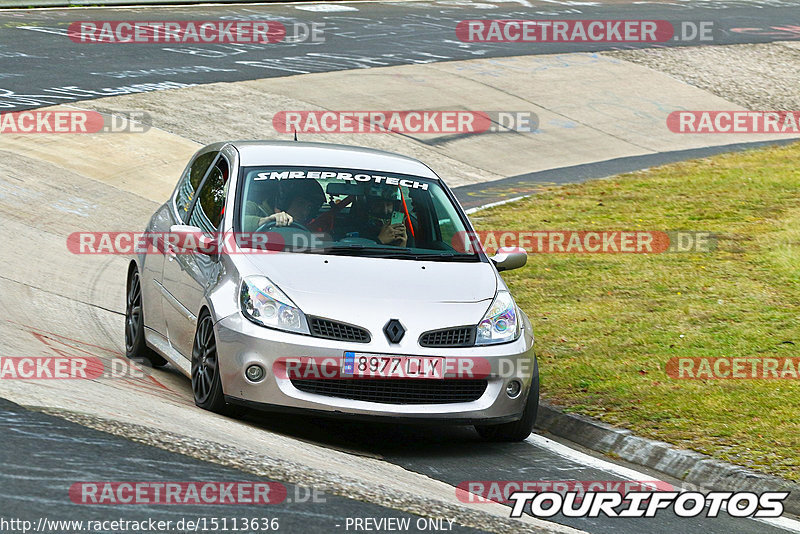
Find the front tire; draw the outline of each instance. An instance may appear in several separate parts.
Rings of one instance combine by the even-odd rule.
[[[475,427],[479,435],[484,439],[488,441],[505,442],[513,442],[522,441],[530,435],[535,425],[539,402],[539,383],[538,362],[535,361],[533,378],[528,393],[528,395],[521,419],[507,423],[492,425],[476,425]]]
[[[195,404],[199,407],[222,415],[235,416],[241,415],[243,410],[237,406],[226,404],[220,376],[219,363],[212,317],[208,311],[204,309],[199,318],[193,346],[191,365],[191,381]]]
[[[147,346],[145,340],[141,280],[137,269],[133,268],[128,278],[126,301],[125,328],[125,339],[126,357],[135,361],[147,360],[154,368],[162,367],[169,362]]]

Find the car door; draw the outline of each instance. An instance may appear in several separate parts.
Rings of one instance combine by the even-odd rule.
[[[182,223],[182,218],[187,212],[195,192],[218,153],[216,150],[197,153],[186,167],[171,197],[152,217],[147,228],[151,253],[146,256],[142,264],[142,285],[145,322],[146,326],[167,339],[166,324],[163,311],[164,299],[164,290],[162,282],[166,250],[166,245],[163,238],[169,233],[172,225]]]
[[[142,296],[143,302],[145,326],[166,339],[166,327],[163,315],[163,296],[161,290],[161,283],[164,260],[163,235],[169,231],[173,219],[172,214],[171,201],[162,206],[152,217],[146,231],[148,235],[148,251],[141,264]]]
[[[219,277],[219,262],[216,256],[197,252],[183,253],[179,250],[168,246],[162,274],[162,282],[164,298],[163,309],[170,345],[186,358],[190,360],[198,312],[202,304],[206,290]],[[230,176],[230,164],[224,155],[217,153],[190,203],[184,210],[185,216],[175,223],[198,227],[205,234],[211,237],[217,237],[222,219]]]

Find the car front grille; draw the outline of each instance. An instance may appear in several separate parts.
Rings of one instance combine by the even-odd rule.
[[[487,380],[475,379],[314,379],[291,379],[292,383],[299,391],[332,397],[390,404],[443,404],[475,401],[482,396],[488,385]]]
[[[476,333],[476,328],[473,326],[460,327],[437,330],[423,333],[419,340],[419,344],[424,347],[465,347],[474,345]]]
[[[369,343],[371,339],[368,331],[358,327],[326,319],[311,317],[310,324],[311,334],[316,337],[344,341],[360,343]]]

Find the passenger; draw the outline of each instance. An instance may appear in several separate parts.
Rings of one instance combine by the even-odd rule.
[[[373,186],[368,188],[360,210],[356,207],[346,235],[372,239],[381,244],[402,247],[406,247],[408,240],[405,222],[392,223],[392,217],[397,209],[399,190],[395,188],[377,186]]]

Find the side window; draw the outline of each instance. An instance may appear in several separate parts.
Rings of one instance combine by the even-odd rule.
[[[199,192],[196,204],[189,217],[189,224],[198,227],[206,233],[213,233],[217,231],[223,216],[229,172],[227,161],[221,157],[208,175]]]
[[[440,192],[438,189],[435,194],[431,195],[433,207],[437,221],[436,227],[438,228],[437,237],[438,238],[448,244],[452,243],[456,232],[456,223],[460,222],[458,218],[453,218],[458,216],[447,209],[451,204],[444,198],[439,197]]]
[[[216,156],[218,152],[210,152],[198,156],[193,162],[183,177],[175,199],[176,208],[183,221],[186,222],[188,218],[188,212],[198,187],[203,177]]]

